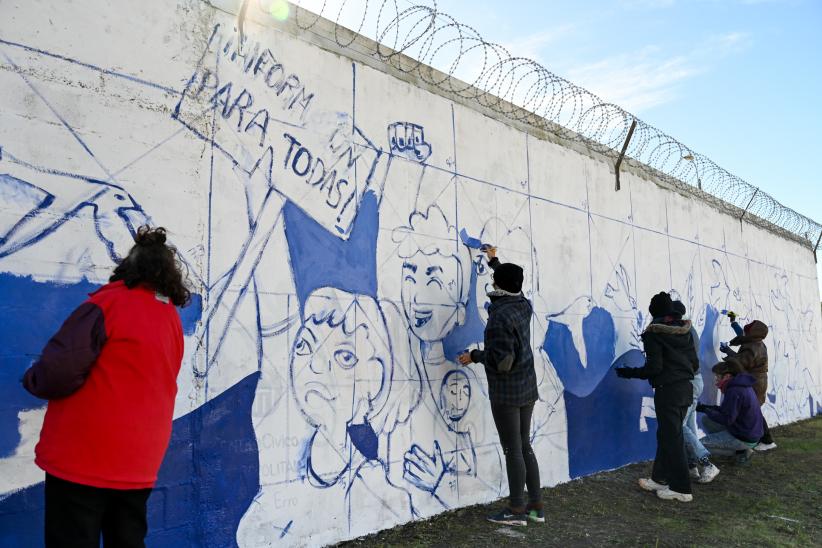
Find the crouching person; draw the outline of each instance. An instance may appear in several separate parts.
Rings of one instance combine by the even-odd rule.
[[[739,465],[748,462],[753,449],[762,437],[764,421],[757,396],[753,388],[757,381],[753,376],[747,373],[738,359],[730,357],[714,366],[715,383],[723,395],[721,406],[707,406],[699,403],[696,410],[705,414],[702,425],[708,434],[701,439],[702,444],[713,454],[731,456],[736,455]]]

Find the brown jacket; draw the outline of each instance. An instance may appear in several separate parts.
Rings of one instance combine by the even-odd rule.
[[[757,380],[753,388],[761,405],[765,403],[767,388],[768,358],[767,349],[763,341],[768,333],[768,327],[760,320],[755,320],[744,327],[744,335],[736,337],[729,342],[729,346],[739,346],[739,351],[729,353],[729,357],[736,356],[746,372],[750,374]]]

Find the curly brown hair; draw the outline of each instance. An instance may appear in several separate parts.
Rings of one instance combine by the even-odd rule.
[[[129,289],[144,284],[170,299],[175,306],[184,306],[188,304],[191,296],[178,261],[176,248],[166,244],[166,230],[162,227],[152,228],[146,225],[139,228],[135,237],[135,244],[124,259],[120,261],[109,280],[111,282],[122,280]]]

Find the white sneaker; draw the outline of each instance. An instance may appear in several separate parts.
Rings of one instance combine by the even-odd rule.
[[[666,489],[656,491],[657,497],[664,500],[673,500],[681,502],[691,502],[693,498],[692,494],[679,493],[668,488],[664,488]]]
[[[696,481],[699,483],[708,483],[712,481],[719,473],[720,469],[711,463],[710,462],[707,466],[703,467],[702,472]]]
[[[700,471],[697,465],[689,468],[689,474],[691,479],[699,479],[700,477]]]
[[[753,448],[757,451],[766,451],[771,450],[777,448],[777,444],[773,442],[771,443],[760,443]]]
[[[640,478],[638,481],[639,486],[644,490],[653,492],[657,492],[668,488],[668,486],[663,484],[658,483],[649,478]]]

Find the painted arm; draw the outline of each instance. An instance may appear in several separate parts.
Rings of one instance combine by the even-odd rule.
[[[25,373],[23,379],[24,388],[36,397],[49,400],[66,397],[78,390],[84,383],[93,365],[100,353],[106,341],[105,325],[102,310],[96,305],[90,302],[86,302],[76,309],[66,320],[58,331],[45,346],[40,357]]]

